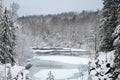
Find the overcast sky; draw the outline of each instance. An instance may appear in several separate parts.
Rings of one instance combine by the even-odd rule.
[[[13,1],[19,4],[20,6],[20,8],[18,12],[19,16],[32,15],[39,15],[44,14],[42,15],[51,14],[55,14],[59,13],[72,11],[77,12],[81,12],[83,10],[91,10],[96,11],[94,10],[101,9],[103,7],[102,2],[102,0],[5,0],[5,5],[8,6],[9,6],[9,4],[13,2]]]

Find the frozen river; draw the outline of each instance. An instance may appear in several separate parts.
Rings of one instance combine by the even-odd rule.
[[[85,77],[87,76],[88,64],[89,60],[88,57],[76,56],[70,56],[66,55],[68,56],[62,55],[39,55],[37,54],[33,56],[34,57],[30,59],[28,63],[29,64],[33,65],[32,66],[29,71],[30,71],[30,76],[32,79],[33,80],[49,80],[48,77],[50,77],[50,73],[52,77],[53,75],[54,80],[82,80],[84,77],[84,80],[86,80]]]

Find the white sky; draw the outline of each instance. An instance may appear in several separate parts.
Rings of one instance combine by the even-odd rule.
[[[94,10],[92,11],[99,9],[101,9],[103,5],[102,4],[102,0],[5,0],[5,5],[8,6],[9,6],[9,4],[13,2],[13,1],[19,4],[20,6],[20,8],[18,12],[19,14],[19,16],[32,15],[39,15],[44,14],[42,15],[51,14],[55,14],[59,13],[72,11],[77,12],[81,12],[83,10]]]

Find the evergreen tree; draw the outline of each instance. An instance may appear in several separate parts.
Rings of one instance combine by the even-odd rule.
[[[120,73],[120,17],[119,19],[120,15],[120,0],[102,0],[104,1],[103,3],[104,5],[103,10],[102,19],[100,27],[101,40],[99,48],[100,51],[106,52],[106,55],[109,55],[105,57],[106,59],[107,60],[103,59],[105,58],[101,59],[101,55],[103,57],[104,54],[103,54],[99,52],[99,55],[95,61],[94,63],[93,61],[92,67],[90,69],[90,74],[92,74],[92,70],[94,72],[95,70],[94,78],[96,78],[96,80],[118,80],[118,77]],[[112,52],[108,53],[109,51],[113,51]],[[111,50],[115,50],[115,54],[114,51]],[[114,54],[115,56],[115,57],[113,56]]]
[[[48,74],[48,76],[46,80],[54,80],[54,76],[52,75],[51,70]]]
[[[7,63],[14,63],[15,62],[13,57],[14,53],[15,39],[14,31],[15,31],[14,25],[10,18],[9,17],[7,13],[7,12],[6,8],[2,18],[2,22],[0,24],[0,62],[4,64]]]
[[[101,37],[100,36],[101,40],[100,43],[99,50],[105,52],[112,51],[114,49],[113,44],[113,38],[111,36],[114,31],[115,28],[118,23],[117,22],[117,12],[118,4],[119,0],[102,0],[104,1],[103,4],[104,4],[103,11],[102,17],[103,15],[103,17],[101,21],[100,29],[100,33]]]
[[[118,69],[120,69],[119,65],[120,67],[120,1],[118,0],[118,5],[119,3],[117,11],[118,12],[117,15],[117,19],[118,25],[114,31],[114,34],[113,32],[112,36],[114,40],[113,46],[115,47],[115,58],[114,63],[115,61],[115,67]]]
[[[114,39],[115,37],[114,44],[113,44],[115,48],[115,61],[114,59],[116,67],[119,68],[120,64],[120,25],[118,26],[117,27],[114,32],[112,36]]]

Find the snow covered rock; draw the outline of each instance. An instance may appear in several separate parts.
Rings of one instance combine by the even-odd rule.
[[[90,68],[89,72],[91,77],[91,80],[119,80],[119,78],[118,77],[120,72],[119,71],[118,69],[117,71],[114,65],[114,58],[115,60],[114,52],[116,51],[112,51],[107,53],[99,52],[99,57],[98,55],[97,59],[93,60],[92,61],[90,64]]]

